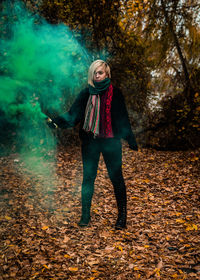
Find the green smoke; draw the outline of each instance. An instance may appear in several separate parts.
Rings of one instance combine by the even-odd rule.
[[[44,170],[45,163],[44,156],[55,150],[56,141],[53,133],[47,126],[45,122],[46,115],[54,116],[64,111],[73,94],[78,93],[80,89],[86,82],[85,77],[87,76],[88,62],[88,56],[86,51],[80,45],[74,37],[72,32],[63,24],[55,25],[51,25],[37,15],[33,15],[18,3],[13,5],[6,1],[3,5],[0,17],[0,24],[1,28],[0,39],[1,52],[0,53],[0,119],[1,139],[10,135],[4,135],[6,128],[11,126],[15,131],[14,137],[20,152],[27,166],[33,171],[48,174],[48,168]]]

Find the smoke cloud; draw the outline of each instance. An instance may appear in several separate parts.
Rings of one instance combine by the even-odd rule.
[[[0,53],[0,118],[1,140],[4,136],[3,128],[10,126],[15,128],[15,139],[18,144],[21,157],[27,166],[31,171],[49,176],[50,171],[45,166],[45,156],[55,150],[56,143],[54,135],[45,122],[46,114],[52,116],[62,113],[73,94],[78,93],[80,89],[86,82],[88,63],[88,55],[85,49],[79,44],[68,27],[63,24],[56,25],[52,25],[48,23],[38,15],[34,15],[19,3],[11,5],[8,0],[8,4],[4,3],[0,16],[0,24],[1,28],[0,39],[1,52]]]

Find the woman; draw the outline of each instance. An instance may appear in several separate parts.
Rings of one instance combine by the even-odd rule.
[[[135,138],[131,128],[124,100],[121,91],[112,85],[111,80],[110,68],[108,64],[102,60],[96,60],[90,66],[88,74],[88,87],[81,92],[68,112],[65,114],[52,120],[57,125],[61,128],[68,128],[80,123],[80,127],[79,134],[82,144],[83,177],[82,188],[82,216],[78,226],[84,227],[88,225],[90,221],[90,211],[92,198],[94,190],[94,183],[97,173],[98,164],[101,152],[102,153],[108,172],[109,176],[114,187],[118,210],[118,217],[115,226],[116,229],[122,229],[126,227],[127,205],[126,187],[124,181],[122,173],[122,147],[120,139],[126,139],[130,148],[134,150],[138,150]]]

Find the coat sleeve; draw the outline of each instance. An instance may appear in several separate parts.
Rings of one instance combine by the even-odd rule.
[[[138,150],[138,148],[135,136],[132,130],[129,118],[128,113],[125,102],[124,98],[121,91],[119,89],[118,92],[118,112],[120,117],[119,119],[119,123],[121,134],[122,139],[126,140],[128,143],[130,148],[134,150]]]
[[[59,128],[68,128],[76,126],[84,117],[85,111],[85,109],[87,102],[89,94],[87,89],[85,89],[81,91],[71,107],[69,111],[60,116],[57,117],[52,120],[55,124],[57,124]]]

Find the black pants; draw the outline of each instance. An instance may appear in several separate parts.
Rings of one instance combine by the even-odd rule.
[[[114,187],[114,192],[116,197],[119,214],[122,211],[126,211],[126,188],[123,177],[122,172],[122,147],[121,143],[119,139],[112,138],[108,139],[96,138],[97,139],[92,139],[88,142],[82,144],[83,173],[82,194],[82,213],[84,216],[84,211],[87,214],[90,210],[92,198],[94,190],[94,184],[97,173],[99,159],[101,153],[102,153],[108,172],[111,181]]]

